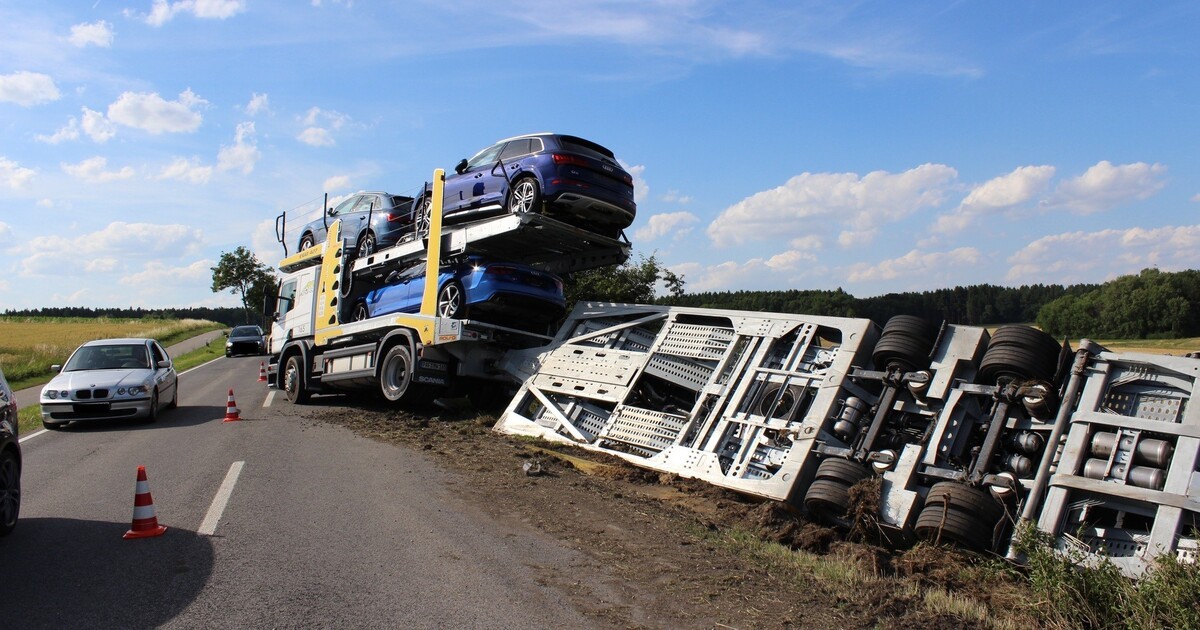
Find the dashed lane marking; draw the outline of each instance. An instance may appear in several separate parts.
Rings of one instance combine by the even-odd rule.
[[[201,535],[212,536],[223,513],[245,462],[237,461],[232,464],[211,505],[197,531]]]

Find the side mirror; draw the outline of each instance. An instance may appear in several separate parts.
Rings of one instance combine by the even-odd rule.
[[[51,371],[55,373],[59,373],[62,369],[62,365],[58,364],[54,364],[50,366]]]
[[[229,331],[224,331],[223,334],[225,337],[229,337]]]
[[[463,158],[456,166],[455,169],[456,173],[461,174],[467,170],[467,159]]]
[[[169,360],[162,360],[157,362],[157,368],[168,368],[172,367],[172,362]]]
[[[326,214],[329,216],[335,216],[335,209],[331,207],[326,209]]]
[[[275,311],[272,315],[272,319],[275,321],[279,321],[281,317],[281,314],[277,311]]]

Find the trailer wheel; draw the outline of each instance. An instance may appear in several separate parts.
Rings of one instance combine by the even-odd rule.
[[[462,285],[458,282],[452,280],[442,287],[438,294],[437,305],[437,311],[439,316],[452,319],[461,319],[465,318],[465,295]]]
[[[525,177],[515,181],[510,190],[507,207],[509,213],[517,215],[533,212],[537,212],[540,207],[541,196],[539,186],[536,179],[532,177]]]
[[[991,548],[996,527],[1004,515],[1004,507],[985,491],[956,482],[938,482],[930,488],[924,506],[914,526],[915,533],[922,538],[935,542],[946,541],[963,548],[978,552]]]
[[[869,477],[871,473],[865,466],[860,463],[838,457],[829,457],[822,461],[804,499],[805,508],[824,523],[843,529],[850,529],[853,524],[848,517],[850,499],[849,489],[860,481]]]
[[[928,368],[930,361],[930,356],[937,332],[932,324],[923,318],[905,315],[899,315],[891,318],[885,325],[873,352],[873,359],[877,369],[898,369],[907,372]]]
[[[984,384],[993,384],[1002,379],[1052,381],[1057,371],[1060,351],[1058,343],[1050,336],[1042,331],[1026,326],[1005,326],[995,331],[980,364],[979,374]]]
[[[283,374],[283,386],[288,400],[294,404],[302,404],[308,401],[310,394],[305,385],[305,375],[301,355],[295,354],[288,358]]]

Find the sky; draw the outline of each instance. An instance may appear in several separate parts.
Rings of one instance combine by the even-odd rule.
[[[685,278],[687,291],[842,289],[858,297],[961,286],[1097,283],[1153,267],[1167,272],[1200,268],[1200,6],[1194,2],[908,2],[660,0],[357,1],[145,0],[72,2],[0,0],[0,310],[66,306],[166,308],[239,305],[238,296],[211,291],[211,269],[223,254],[244,245],[270,266],[283,257],[274,219],[287,210],[291,226],[324,199],[369,189],[413,196],[430,176],[502,138],[543,131],[578,135],[609,147],[634,177],[638,216],[627,232],[635,256],[651,256]]]

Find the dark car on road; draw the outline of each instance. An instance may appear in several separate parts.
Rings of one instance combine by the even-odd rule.
[[[618,162],[612,151],[596,143],[575,136],[545,133],[513,137],[499,141],[458,164],[453,175],[447,175],[445,180],[443,217],[447,224],[506,213],[519,214],[529,212],[541,213],[606,236],[616,237],[633,222],[636,212],[632,177]],[[418,200],[418,232],[427,233],[430,197],[428,185]]]
[[[15,527],[18,519],[20,506],[20,485],[22,462],[19,442],[18,411],[14,393],[5,379],[4,374],[0,370],[0,536],[7,536]]]
[[[241,354],[266,355],[267,347],[262,327],[254,325],[235,326],[229,333],[225,349],[225,356],[230,357]]]
[[[381,249],[393,246],[406,236],[413,234],[413,198],[375,191],[356,193],[326,211],[324,217],[309,222],[301,228],[298,244],[299,252],[325,241],[328,226],[338,219],[342,221],[340,232],[345,245],[352,248],[356,256],[367,256]]]

